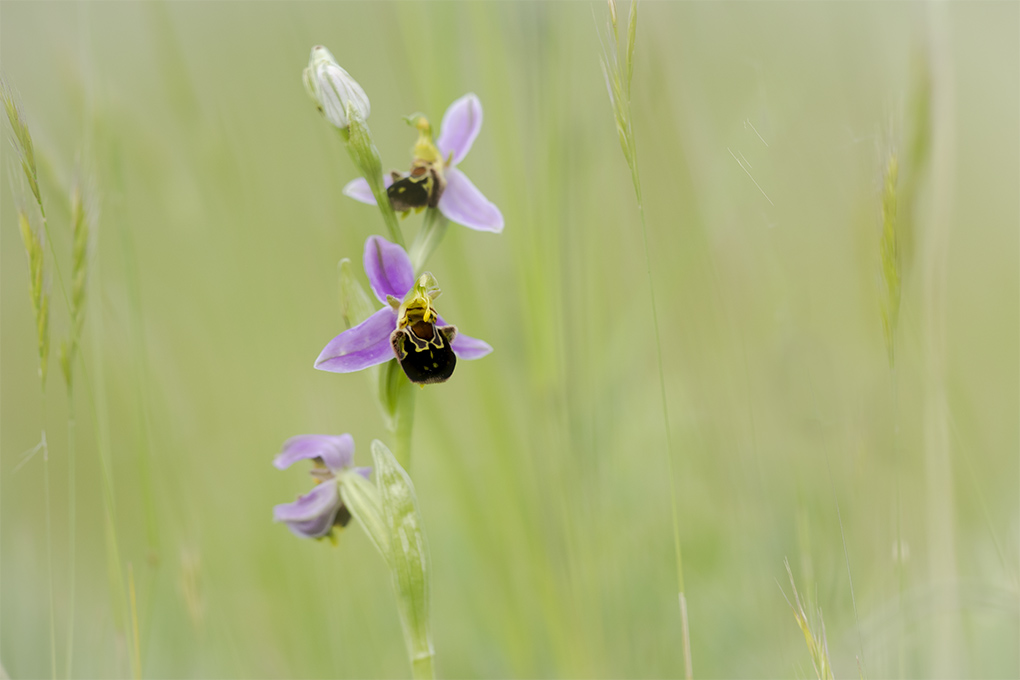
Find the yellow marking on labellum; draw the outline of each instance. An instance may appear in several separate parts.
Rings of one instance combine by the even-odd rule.
[[[433,300],[438,297],[441,291],[435,278],[431,273],[426,272],[419,277],[401,304],[398,310],[398,328],[402,329],[412,325],[412,331],[418,330],[425,334],[425,329],[416,325],[420,323],[431,324],[438,316],[433,305]],[[416,333],[420,338],[426,336]]]
[[[398,309],[397,327],[389,338],[399,364],[411,381],[420,384],[443,382],[451,376],[457,361],[451,345],[456,335],[456,328],[452,326],[438,326],[438,315],[432,303],[441,293],[435,278],[431,273],[426,272],[417,279]]]

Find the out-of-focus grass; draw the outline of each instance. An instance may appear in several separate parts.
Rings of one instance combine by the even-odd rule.
[[[303,92],[300,76],[312,44],[326,43],[372,98],[371,128],[387,166],[404,167],[413,137],[399,116],[420,110],[437,120],[453,98],[474,90],[485,106],[485,126],[463,168],[507,217],[501,237],[453,227],[430,266],[443,283],[442,313],[496,346],[493,356],[460,366],[454,381],[420,394],[413,474],[432,549],[437,672],[447,676],[673,677],[683,673],[668,486],[661,471],[663,436],[637,214],[604,89],[592,10],[587,4],[125,4],[5,3],[0,8],[0,61],[33,130],[43,197],[68,196],[77,152],[93,158],[102,208],[88,313],[103,329],[99,346],[90,321],[82,341],[89,381],[77,383],[77,587],[74,676],[129,676],[132,640],[107,574],[98,426],[108,429],[123,574],[134,573],[143,675],[163,677],[398,677],[408,673],[388,576],[361,530],[345,531],[338,548],[298,540],[270,520],[270,507],[305,490],[305,477],[269,465],[282,440],[302,432],[352,432],[362,464],[383,427],[361,376],[326,375],[310,368],[321,346],[343,327],[336,291],[336,262],[359,254],[379,217],[338,192],[355,171]],[[931,675],[940,619],[957,625],[956,662],[971,677],[1011,677],[1018,673],[1018,277],[1018,7],[1006,4],[950,5],[945,57],[953,83],[955,149],[946,279],[946,383],[956,581],[935,582],[929,562],[924,443],[923,280],[916,267],[904,274],[896,351],[896,412],[880,313],[881,191],[889,133],[908,141],[915,58],[930,34],[923,5],[647,3],[641,10],[634,80],[634,118],[662,326],[667,393],[678,456],[677,487],[695,674],[704,677],[811,675],[805,641],[780,591],[789,556],[806,610],[821,608],[835,677],[855,675],[862,650],[868,677]],[[13,469],[40,434],[35,338],[25,260],[8,180],[14,154],[5,143],[0,216],[0,530],[0,661],[13,678],[50,674],[41,460]],[[53,490],[66,489],[65,403],[51,397],[48,416]],[[69,207],[54,199],[46,204],[56,254],[71,258]],[[923,177],[916,191],[912,238],[921,253],[933,197]],[[65,557],[67,501],[55,493],[53,543],[58,566]],[[838,499],[853,574],[863,651],[857,635],[836,508]],[[66,638],[68,607],[65,579],[56,579],[58,641]],[[54,295],[53,337],[66,337],[67,316]],[[896,478],[904,549],[896,550]]]

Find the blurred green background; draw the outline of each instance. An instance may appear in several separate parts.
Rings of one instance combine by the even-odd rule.
[[[93,168],[100,206],[83,351],[88,377],[77,386],[76,596],[69,606],[67,401],[54,354],[45,407],[50,472],[58,676],[67,675],[67,630],[74,630],[72,677],[130,677],[133,634],[122,613],[133,574],[143,677],[402,677],[409,672],[388,574],[360,528],[350,526],[337,545],[299,540],[271,520],[271,507],[307,490],[305,470],[275,471],[270,462],[284,440],[300,432],[353,433],[364,465],[370,440],[387,436],[364,376],[315,372],[312,360],[341,328],[335,264],[345,256],[359,262],[365,237],[384,231],[377,212],[340,195],[355,168],[302,89],[301,74],[313,44],[325,44],[372,98],[371,126],[386,167],[406,168],[414,136],[399,117],[420,110],[437,124],[450,101],[472,90],[484,103],[485,125],[462,168],[507,218],[501,236],[452,227],[430,266],[444,288],[440,311],[496,351],[420,394],[412,467],[431,547],[437,671],[448,677],[664,677],[684,674],[663,423],[640,223],[598,60],[608,10],[602,3],[3,3],[0,7],[0,61],[35,137],[53,246],[66,284],[70,265],[68,192],[80,158]],[[661,332],[695,676],[704,677],[814,677],[807,648],[784,596],[787,557],[809,610],[822,613],[836,677],[1016,677],[1020,670],[1018,451],[1020,46],[1016,3],[649,3],[639,7],[633,110]],[[11,678],[51,676],[43,455],[17,468],[43,426],[27,268],[11,188],[18,162],[6,141],[2,153],[0,360],[0,661]],[[901,178],[917,181],[912,239],[906,235],[895,376],[889,367],[881,322],[881,194],[886,158],[901,153]],[[933,125],[928,166],[910,168],[906,154],[926,73],[931,77]],[[112,467],[120,576],[112,582],[99,462],[106,451]],[[56,276],[51,282],[54,350],[68,325]]]

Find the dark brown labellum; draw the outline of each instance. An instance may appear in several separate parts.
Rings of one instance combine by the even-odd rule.
[[[394,181],[387,190],[387,195],[393,208],[396,212],[403,212],[428,207],[435,208],[445,187],[445,181],[441,173],[432,163],[416,162],[408,174],[391,173]]]
[[[456,365],[456,357],[452,348],[452,342],[456,335],[456,328],[452,326],[439,327],[432,323],[420,320],[403,328],[399,328],[391,334],[390,340],[399,364],[411,382],[421,385],[444,382],[452,376]]]
[[[351,521],[352,515],[345,505],[341,505],[334,520],[333,526],[343,528]]]

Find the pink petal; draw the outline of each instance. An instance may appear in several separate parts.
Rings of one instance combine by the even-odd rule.
[[[354,372],[395,358],[389,339],[390,334],[396,327],[396,313],[391,307],[387,306],[379,310],[363,322],[335,337],[321,352],[315,363],[315,368],[326,371],[342,373]]]
[[[492,347],[485,341],[458,333],[451,345],[458,358],[466,360],[471,360],[480,358],[492,352]]]
[[[343,194],[360,202],[372,205],[378,205],[367,181],[362,177],[349,181],[342,190]],[[389,174],[384,174],[384,186],[387,188],[394,182]]]
[[[473,337],[462,334],[458,329],[451,346],[458,358],[468,360],[472,360],[480,358],[492,352],[492,347],[484,341]],[[451,325],[441,316],[437,316],[437,324],[440,326],[447,326]]]
[[[402,300],[414,283],[414,273],[412,264],[405,250],[400,246],[391,242],[380,236],[373,236],[366,240],[363,258],[363,265],[373,291],[380,303],[387,304],[387,294]]]
[[[455,168],[447,168],[446,173],[447,185],[440,198],[438,206],[441,212],[452,221],[472,229],[497,233],[504,229],[504,221],[500,210],[483,195],[471,182],[464,173]]]
[[[444,159],[452,152],[453,156],[453,164],[459,163],[469,151],[481,128],[483,116],[482,107],[476,94],[470,93],[458,99],[449,106],[443,118],[439,137],[436,144]]]
[[[282,504],[274,506],[274,520],[285,522],[290,530],[299,537],[308,538],[316,538],[326,535],[330,530],[342,503],[340,499],[336,482],[331,480],[314,487],[308,494],[301,496],[293,503]]]
[[[274,466],[282,470],[302,459],[322,458],[323,462],[333,471],[337,472],[351,465],[355,447],[353,438],[349,433],[337,436],[329,435],[307,434],[293,437],[287,440],[284,444],[281,453],[277,455],[273,462]]]
[[[279,521],[299,521],[312,519],[331,510],[333,506],[339,503],[337,484],[335,480],[329,480],[316,486],[307,494],[300,496],[295,502],[276,505],[274,509],[274,520]]]

